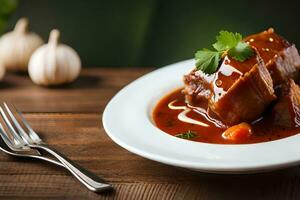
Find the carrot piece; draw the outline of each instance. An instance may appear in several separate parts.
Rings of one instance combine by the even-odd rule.
[[[229,128],[225,131],[223,132],[222,137],[227,140],[237,141],[241,141],[247,139],[252,133],[251,126],[247,123],[244,122],[237,125],[235,125]]]

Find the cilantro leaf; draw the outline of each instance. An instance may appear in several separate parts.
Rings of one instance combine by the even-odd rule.
[[[218,36],[216,38],[217,42],[213,44],[213,46],[216,50],[221,51],[225,51],[236,46],[242,39],[242,35],[238,33],[236,33],[225,31],[220,31]]]
[[[227,55],[232,58],[240,62],[242,62],[254,55],[254,53],[250,45],[242,41],[242,36],[240,33],[236,33],[225,31],[220,31],[218,36],[216,38],[217,41],[212,45],[214,50],[205,49],[197,51],[195,55],[196,63],[196,69],[202,71],[207,74],[212,74],[218,69],[219,63],[223,55]]]
[[[219,57],[220,57],[219,52],[206,49],[205,49],[198,51],[195,55],[196,62],[196,66],[197,70],[200,70],[204,72],[204,73],[211,74],[215,72],[218,66],[219,60],[220,60]]]
[[[251,47],[247,43],[243,42],[239,42],[236,46],[232,48],[228,51],[228,55],[238,61],[242,62],[249,58],[250,57],[254,55],[254,53]]]
[[[187,132],[181,133],[174,136],[176,137],[189,140],[190,139],[192,139],[198,137],[198,134],[196,132],[189,130]]]

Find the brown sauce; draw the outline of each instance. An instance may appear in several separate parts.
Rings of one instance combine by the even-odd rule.
[[[221,126],[217,123],[209,119],[205,112],[201,112],[202,108],[196,109],[191,109],[191,111],[186,114],[187,117],[204,123],[209,126],[202,126],[195,124],[184,122],[178,119],[178,115],[184,111],[182,110],[169,109],[169,105],[172,101],[174,106],[188,106],[185,101],[185,98],[181,91],[183,89],[179,89],[161,99],[154,109],[153,114],[153,119],[157,127],[166,133],[176,137],[179,134],[190,132],[194,133],[198,136],[190,139],[191,140],[199,142],[219,144],[244,144],[257,143],[271,141],[280,139],[295,135],[300,132],[300,128],[289,128],[289,129],[272,124],[268,118],[269,117],[263,117],[250,124],[252,130],[252,134],[245,139],[232,141],[233,140],[227,140],[222,137],[222,133],[228,128]]]

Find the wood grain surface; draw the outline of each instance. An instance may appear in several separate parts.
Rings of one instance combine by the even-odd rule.
[[[44,140],[83,166],[111,182],[116,189],[112,192],[101,194],[96,194],[89,191],[84,187],[65,170],[56,166],[41,161],[12,158],[0,152],[0,199],[124,199],[214,199],[273,199],[300,199],[300,167],[295,167],[268,173],[244,175],[219,175],[194,172],[165,165],[139,157],[123,149],[112,142],[103,129],[101,120],[103,109],[113,95],[124,86],[138,77],[150,71],[150,68],[140,69],[107,69],[103,68],[84,70],[79,80],[70,85],[57,88],[44,88],[33,85],[26,75],[11,74],[6,77],[0,88],[0,94],[1,101],[13,102],[20,110],[24,112],[26,117],[36,131],[38,131]],[[275,152],[281,149],[274,149]]]

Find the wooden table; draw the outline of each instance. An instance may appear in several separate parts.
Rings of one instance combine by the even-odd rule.
[[[169,166],[145,159],[128,152],[112,142],[103,129],[101,120],[103,109],[114,94],[131,81],[151,70],[147,68],[137,69],[85,69],[80,78],[73,84],[58,88],[43,88],[35,85],[24,75],[17,75],[13,74],[7,75],[4,81],[0,86],[0,100],[14,103],[25,115],[36,131],[40,133],[44,140],[83,166],[109,181],[114,185],[115,191],[104,194],[96,194],[89,191],[63,169],[40,161],[19,159],[10,157],[0,151],[0,199],[118,199],[219,199],[300,199],[300,166],[270,173],[246,175],[218,175],[193,172]],[[280,151],[278,148],[273,151]]]

